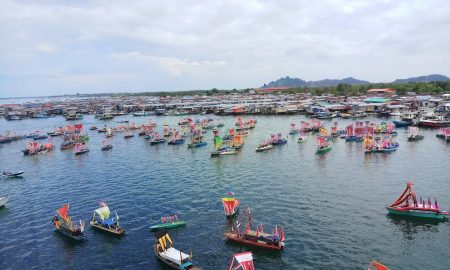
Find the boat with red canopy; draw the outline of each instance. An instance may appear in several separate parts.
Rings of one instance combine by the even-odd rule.
[[[410,181],[406,183],[406,188],[402,193],[391,205],[386,208],[390,214],[401,215],[415,217],[423,218],[444,220],[445,219],[449,219],[450,215],[450,212],[446,211],[441,211],[436,199],[436,197],[433,205],[429,197],[427,201],[421,199],[418,201],[415,193],[412,189],[413,182]]]
[[[228,268],[228,270],[254,270],[253,259],[252,253],[250,252],[241,252],[243,253],[238,253],[234,254],[232,259]]]
[[[223,197],[222,200],[225,214],[227,218],[232,218],[239,210],[240,200],[234,197],[234,193],[230,191],[227,193],[227,197]]]
[[[81,241],[85,240],[84,231],[84,222],[80,220],[80,224],[79,226],[73,223],[68,212],[71,205],[67,204],[57,210],[57,215],[54,216],[52,223],[56,230],[65,236],[73,240],[77,241]],[[59,221],[58,214],[61,219]]]
[[[272,233],[267,233],[263,231],[263,227],[261,223],[255,230],[251,229],[252,224],[252,220],[249,208],[246,208],[243,213],[233,224],[231,231],[225,233],[225,237],[227,241],[237,242],[244,245],[261,248],[272,250],[283,250],[285,245],[284,229],[281,227],[279,232],[277,225]],[[245,228],[243,231],[240,231],[240,227],[242,223],[241,220],[247,220]]]

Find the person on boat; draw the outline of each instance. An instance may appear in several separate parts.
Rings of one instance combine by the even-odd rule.
[[[56,214],[52,220],[52,224],[57,228],[59,228],[60,222],[57,216]]]

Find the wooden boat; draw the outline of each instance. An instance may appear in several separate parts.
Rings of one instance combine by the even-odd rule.
[[[185,140],[182,138],[176,135],[174,136],[168,141],[168,145],[178,145],[183,144]]]
[[[287,140],[284,138],[283,138],[281,134],[276,134],[278,135],[272,134],[271,137],[271,144],[275,146],[287,144]]]
[[[230,270],[254,270],[253,259],[252,253],[250,252],[240,252],[242,253],[238,253],[234,254],[229,266],[227,269]]]
[[[108,141],[103,141],[103,146],[102,144],[101,150],[109,150],[113,148],[112,144]]]
[[[33,138],[33,140],[41,140],[46,139],[49,137],[46,135],[42,135],[36,134]]]
[[[317,144],[316,154],[323,154],[330,151],[333,148],[327,143],[325,138],[321,136],[317,136],[317,140],[318,146]]]
[[[8,201],[9,200],[9,196],[2,196],[4,197],[0,197],[0,208],[4,206],[5,206],[5,205]]]
[[[424,136],[419,134],[419,132],[418,127],[409,127],[408,131],[408,135],[407,140],[410,141],[416,141],[421,140],[425,137]]]
[[[24,155],[29,156],[37,155],[39,154],[46,153],[53,150],[54,148],[54,146],[52,142],[50,142],[43,144],[39,145],[38,143],[34,142],[30,142],[27,146],[25,150],[20,150],[22,151]]]
[[[450,128],[441,128],[438,133],[437,135],[436,133],[436,137],[442,139],[446,142],[450,142]]]
[[[174,228],[181,227],[186,225],[186,222],[178,219],[177,215],[175,215],[171,216],[161,217],[161,223],[159,224],[154,225],[149,228],[151,231],[155,231],[161,229],[169,229]]]
[[[81,143],[78,143],[76,144],[75,155],[79,155],[84,154],[88,152],[89,152],[89,150],[86,146]]]
[[[233,217],[238,213],[240,204],[240,200],[234,197],[234,193],[230,191],[227,193],[227,197],[223,197],[222,200],[224,211],[225,214],[227,218],[231,218]]]
[[[207,142],[203,141],[198,141],[200,142],[192,142],[187,144],[188,146],[188,148],[195,148],[205,146],[207,145]]]
[[[204,137],[202,134],[202,130],[200,129],[196,129],[198,130],[193,130],[191,135],[190,138],[190,143],[187,144],[188,148],[195,148],[205,146],[207,145],[207,143],[204,139]]]
[[[79,226],[73,223],[68,213],[69,208],[69,204],[67,204],[57,210],[57,215],[55,215],[52,221],[52,224],[58,232],[72,240],[78,241],[82,241],[86,239],[84,235],[84,223],[80,219],[80,224]],[[59,221],[58,215],[62,218]]]
[[[162,262],[168,266],[174,269],[183,270],[200,270],[202,269],[194,265],[192,261],[192,255],[188,255],[173,247],[173,242],[168,233],[164,228],[163,230],[159,230],[154,233],[156,240],[154,244],[154,252],[157,258]]]
[[[221,147],[213,151],[211,151],[211,157],[215,157],[225,155],[232,155],[237,154],[238,151],[235,149],[231,147],[225,146],[226,147]]]
[[[126,139],[134,137],[134,134],[125,134],[124,137]]]
[[[116,211],[115,213],[116,217],[115,221],[114,218],[110,217],[110,210],[108,206],[104,202],[100,202],[100,208],[96,209],[90,222],[91,227],[95,228],[95,229],[115,235],[122,235],[126,232],[125,231],[124,229],[120,227],[119,222],[119,217]]]
[[[373,149],[368,149],[363,152],[367,154],[372,153],[389,153],[394,152],[398,149],[396,148],[371,148]]]
[[[68,140],[64,141],[62,144],[61,142],[60,149],[62,150],[69,149],[75,146],[75,144],[71,141]]]
[[[272,144],[268,145],[266,145],[262,144],[264,145],[260,145],[256,148],[256,152],[260,152],[269,150],[273,148],[273,145]]]
[[[88,129],[91,130],[97,130],[97,127],[96,126],[92,126]]]
[[[406,188],[402,193],[391,205],[386,208],[390,214],[405,216],[415,217],[420,218],[435,219],[442,220],[450,218],[450,212],[446,211],[441,211],[436,199],[435,200],[433,205],[428,197],[428,201],[422,200],[421,196],[419,201],[418,201],[414,191],[412,189],[413,182],[406,182]]]
[[[25,171],[3,171],[3,176],[7,177],[12,178],[20,177],[24,172]]]
[[[261,224],[256,230],[251,230],[252,223],[252,219],[249,211],[247,207],[241,216],[233,222],[232,230],[225,233],[226,240],[242,244],[243,245],[266,249],[271,250],[283,250],[285,245],[285,240],[284,230],[282,226],[279,233],[277,225],[273,233],[265,233]],[[246,225],[244,230],[240,231],[238,225],[244,223],[246,219]]]

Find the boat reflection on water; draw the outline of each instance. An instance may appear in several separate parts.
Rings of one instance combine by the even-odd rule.
[[[431,220],[420,218],[405,216],[399,216],[387,214],[386,216],[389,221],[396,226],[402,231],[404,239],[409,241],[414,240],[414,235],[423,232],[437,233],[439,230],[439,223],[444,221],[429,219]]]

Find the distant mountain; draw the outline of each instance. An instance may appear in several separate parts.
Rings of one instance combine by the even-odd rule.
[[[418,82],[422,82],[441,81],[450,81],[450,78],[447,77],[443,75],[437,74],[433,74],[431,75],[423,76],[407,78],[408,79],[398,79],[393,82],[396,83],[403,83]]]
[[[340,79],[327,79],[315,81],[305,81],[301,79],[295,78],[290,78],[288,75],[287,77],[278,79],[278,80],[270,82],[269,84],[265,84],[262,88],[283,87],[317,87],[336,86],[341,83],[351,84],[353,85],[366,84],[370,83],[368,81],[360,80],[350,77],[339,80]]]
[[[361,80],[356,79],[352,77],[345,78],[340,80],[338,79],[327,79],[315,81],[305,81],[301,79],[297,78],[291,78],[287,75],[285,78],[281,78],[275,81],[265,84],[261,88],[286,87],[294,88],[297,87],[321,87],[336,86],[341,83],[353,85],[369,84],[369,81]],[[399,83],[420,82],[443,81],[450,81],[450,78],[443,75],[437,74],[434,74],[426,76],[415,77],[404,79],[397,79],[392,83]]]

